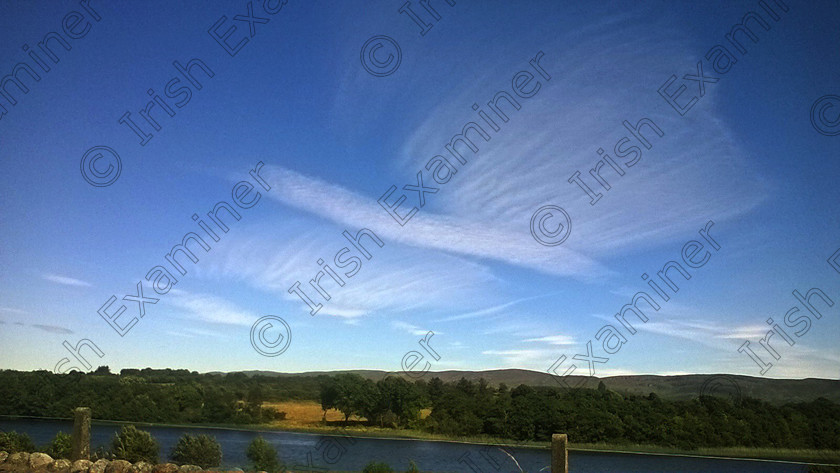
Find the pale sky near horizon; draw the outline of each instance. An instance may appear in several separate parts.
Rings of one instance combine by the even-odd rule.
[[[436,16],[412,0],[412,13],[433,26],[425,34],[397,2],[289,1],[273,14],[259,2],[90,2],[0,3],[0,204],[0,369],[52,370],[68,353],[61,343],[90,339],[104,354],[85,353],[92,366],[178,368],[202,371],[265,370],[292,372],[341,369],[399,370],[406,352],[418,351],[433,371],[521,368],[544,372],[563,355],[560,373],[591,344],[594,355],[610,361],[594,364],[594,375],[704,373],[763,374],[755,361],[737,349],[746,341],[769,367],[764,377],[840,379],[840,273],[826,261],[840,248],[840,136],[816,131],[810,110],[823,97],[822,131],[840,132],[840,3],[833,1],[702,2],[575,5],[571,2],[431,1]],[[281,317],[291,326],[292,342],[280,356],[262,357],[251,345],[251,326],[266,314]],[[529,228],[534,211],[548,204],[564,208],[573,222],[567,240],[556,246],[542,246]],[[122,165],[118,179],[103,188],[87,183],[79,166],[86,151],[98,145],[117,151]],[[385,35],[400,44],[400,67],[380,77],[362,66],[365,41]],[[656,294],[641,275],[652,275],[669,297],[656,311],[641,303],[648,322],[627,314],[633,335],[613,317],[640,291]],[[190,242],[198,262],[179,256],[181,275],[165,257],[190,231],[207,240],[209,252]],[[745,54],[725,38],[749,11],[761,15],[769,30],[751,20],[757,43],[738,33]],[[464,164],[446,146],[470,121],[486,129],[489,142],[470,130],[478,152],[458,143]],[[220,201],[232,202],[239,181],[240,221],[221,211],[225,233],[206,214]],[[818,319],[793,296],[818,287],[835,303],[831,308],[812,298],[822,316]],[[167,267],[178,283],[159,294],[145,276],[157,265]],[[97,312],[114,295],[109,314],[125,306],[119,325],[138,320],[122,337]],[[674,75],[668,95],[686,86],[678,106],[699,97],[683,117],[657,91]],[[394,185],[386,206],[406,195],[397,214],[419,209],[403,227],[377,202]],[[726,73],[716,72],[707,54],[716,45],[725,45],[734,57]],[[668,261],[680,262],[692,278],[668,272],[680,291],[671,291],[656,275]],[[365,240],[368,260],[341,234],[374,231],[384,246]],[[695,240],[709,260],[693,269],[680,257],[685,244]],[[457,170],[444,184],[435,183],[431,161],[440,154]],[[590,175],[604,148],[624,174],[601,165],[608,191]],[[309,283],[321,269],[320,258],[341,276],[343,287],[326,275],[320,279],[329,301]],[[664,135],[643,127],[649,150],[621,124],[653,121]],[[632,166],[614,150],[624,136],[642,153]],[[625,339],[616,353],[599,333],[609,324]],[[305,295],[323,306],[316,314],[290,290],[298,280]],[[602,197],[595,204],[570,178],[576,173]],[[64,38],[49,40],[58,63],[36,46],[52,31]],[[150,109],[159,131],[140,114],[154,95],[165,104]],[[769,318],[782,330],[769,340],[779,359],[758,343],[772,329]],[[145,142],[120,119],[126,114],[151,137]],[[193,63],[190,79],[176,68],[199,58],[212,76]],[[232,56],[214,37],[232,29],[226,45],[241,48]],[[417,343],[429,330],[436,359]],[[195,213],[216,233],[218,243],[192,220]],[[390,45],[383,42],[373,56],[386,64]],[[28,94],[2,78],[16,71]],[[518,110],[504,100],[488,105],[502,91],[517,101]],[[133,302],[139,281],[150,303]],[[16,67],[22,63],[40,74],[37,82]],[[420,170],[427,193],[412,192]],[[588,363],[577,358],[578,374],[586,374]],[[692,80],[700,62],[705,80]]]

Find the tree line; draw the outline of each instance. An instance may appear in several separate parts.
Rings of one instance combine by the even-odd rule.
[[[646,444],[692,449],[702,447],[761,447],[807,449],[840,449],[840,405],[823,398],[808,402],[789,403],[779,406],[751,398],[733,399],[703,396],[687,401],[671,401],[662,399],[654,393],[644,396],[622,394],[609,390],[602,381],[596,389],[568,389],[520,385],[512,389],[503,384],[493,388],[483,379],[476,382],[467,380],[445,383],[438,378],[410,382],[402,378],[390,377],[375,382],[353,374],[339,374],[323,381],[321,392],[322,409],[336,409],[344,413],[346,422],[353,416],[368,424],[401,428],[412,428],[450,436],[486,436],[499,439],[549,441],[553,433],[566,433],[577,443]],[[420,415],[424,408],[430,410],[428,417]]]
[[[297,399],[318,400],[324,410],[338,409],[348,421],[382,427],[418,430],[453,437],[487,437],[492,439],[548,441],[552,433],[567,433],[574,443],[649,444],[687,449],[703,447],[752,447],[840,449],[840,404],[821,398],[807,402],[792,402],[779,405],[747,397],[735,399],[702,396],[689,400],[665,400],[653,393],[645,396],[623,394],[609,390],[602,382],[597,389],[563,389],[559,387],[491,386],[486,380],[445,382],[437,378],[409,381],[396,375],[375,381],[353,374],[287,377],[234,374],[201,374],[184,370],[124,370],[114,375],[105,366],[91,373],[68,373],[0,371],[0,414],[67,418],[79,406],[92,406],[94,418],[137,422],[215,424],[263,424],[285,417],[285,413],[264,407],[262,403]]]
[[[318,382],[314,380],[304,380],[289,382],[290,378],[249,377],[244,374],[201,374],[184,370],[124,369],[119,375],[110,373],[109,367],[99,367],[96,371],[89,373],[72,372],[65,374],[57,374],[46,371],[25,372],[6,370],[0,371],[0,414],[45,417],[70,417],[74,407],[91,406],[93,418],[137,422],[225,424],[258,424],[284,418],[285,414],[262,406],[265,400],[295,397],[311,398],[316,395]]]

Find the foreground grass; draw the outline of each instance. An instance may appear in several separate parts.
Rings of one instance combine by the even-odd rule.
[[[595,444],[585,444],[579,443],[570,445],[569,451],[596,452],[610,453],[610,452],[673,455],[711,457],[772,460],[840,465],[840,451],[834,450],[788,449],[737,447],[698,448],[693,450],[689,450],[651,445],[619,445],[599,443]]]

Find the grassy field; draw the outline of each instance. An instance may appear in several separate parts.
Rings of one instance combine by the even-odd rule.
[[[286,419],[272,422],[269,426],[280,429],[315,429],[319,431],[339,427],[355,431],[395,432],[395,429],[385,428],[377,428],[364,425],[367,419],[363,417],[351,416],[345,427],[344,416],[337,410],[331,409],[324,413],[318,401],[285,401],[283,402],[264,402],[262,407],[270,407],[282,412],[286,412]],[[430,409],[423,409],[420,418],[424,418],[430,414]]]
[[[263,407],[275,409],[286,414],[286,420],[276,421],[270,424],[271,426],[297,428],[303,428],[323,425],[324,417],[328,423],[332,423],[344,420],[344,415],[334,409],[327,410],[325,418],[319,402],[313,401],[285,401],[283,402],[267,402],[263,403]]]
[[[262,407],[271,407],[285,413],[287,418],[259,426],[263,428],[304,432],[313,432],[334,433],[338,431],[361,437],[404,438],[410,438],[430,440],[451,440],[451,438],[418,430],[402,429],[395,429],[365,425],[368,420],[363,417],[351,416],[348,422],[344,423],[344,414],[334,409],[329,409],[325,415],[320,403],[315,401],[285,401],[281,402],[264,402]],[[423,409],[419,414],[423,418],[429,415],[431,409]]]

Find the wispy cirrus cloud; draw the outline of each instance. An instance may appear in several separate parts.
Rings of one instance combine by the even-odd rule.
[[[184,315],[188,319],[217,324],[237,325],[250,326],[258,319],[257,315],[248,311],[225,299],[217,296],[206,294],[196,294],[177,289],[172,289],[169,294],[167,301]]]
[[[504,350],[485,350],[480,353],[486,356],[498,357],[504,366],[509,367],[540,366],[552,357],[555,351],[547,349],[506,349]]]
[[[0,307],[0,312],[10,313],[15,314],[24,315],[22,314],[27,314],[27,311],[21,310],[21,309],[6,307]]]
[[[552,293],[540,294],[542,295],[520,298],[499,304],[492,305],[488,307],[484,307],[480,309],[445,317],[437,320],[441,322],[448,322],[483,317],[496,316],[505,313],[505,311],[522,303],[555,295]]]
[[[766,325],[754,324],[735,324],[710,317],[695,309],[682,305],[672,304],[645,323],[639,322],[633,323],[633,327],[640,332],[653,334],[690,341],[712,348],[727,350],[731,349],[732,340],[761,339],[771,327]],[[616,325],[615,318],[600,314],[595,314],[591,317]],[[734,317],[727,320],[736,320]]]
[[[324,305],[317,315],[339,317],[347,322],[374,313],[406,313],[414,311],[440,311],[456,307],[473,309],[491,304],[501,304],[504,296],[500,280],[486,265],[444,252],[433,252],[388,241],[381,249],[366,239],[366,245],[373,256],[370,261],[360,257],[361,267],[353,277],[344,276],[345,284],[342,288],[327,277],[323,277],[324,286],[330,295],[330,301],[317,298]],[[334,270],[340,270],[331,260],[339,248],[352,245],[341,236],[342,227],[327,226],[320,231],[305,230],[297,235],[294,230],[313,226],[309,218],[290,225],[276,226],[271,222],[250,228],[247,237],[231,237],[231,244],[221,248],[203,262],[197,273],[203,277],[244,280],[285,300],[300,304],[301,311],[308,310],[302,301],[287,290],[298,280],[303,290],[315,297],[316,293],[309,282],[321,268],[315,261],[324,257]]]
[[[574,337],[569,336],[565,335],[550,335],[536,338],[532,338],[523,340],[523,342],[532,342],[547,343],[552,345],[563,346],[567,346],[576,345],[577,343]]]
[[[606,27],[593,36],[591,23],[570,31],[553,44],[545,45],[541,63],[551,76],[533,98],[520,100],[521,110],[508,109],[511,121],[498,124],[502,129],[487,142],[475,137],[480,152],[468,155],[470,162],[434,197],[450,215],[469,216],[470,220],[498,230],[498,234],[528,234],[528,219],[539,206],[550,203],[564,207],[573,219],[573,230],[563,247],[575,249],[576,253],[589,261],[654,245],[694,231],[706,218],[723,219],[743,215],[771,196],[772,184],[756,169],[755,158],[744,146],[720,112],[720,94],[710,93],[685,117],[678,116],[656,92],[657,87],[678,67],[696,62],[696,47],[679,41],[661,43],[638,23],[626,20],[626,15],[640,15],[641,11],[624,11],[601,20]],[[469,120],[484,124],[468,107],[476,98],[493,94],[492,83],[502,89],[509,65],[486,68],[482,79],[465,78],[460,89],[412,127],[414,134],[406,139],[395,167],[406,172],[422,168],[428,158],[445,151],[442,145]],[[641,159],[621,176],[607,166],[600,173],[612,186],[608,191],[596,183],[590,172],[600,158],[599,147],[619,163],[629,162],[613,153],[614,144],[625,135],[642,151]],[[647,127],[642,131],[653,147],[648,150],[622,125],[623,120],[634,126],[641,118],[649,118],[665,132],[661,138]],[[604,195],[595,207],[580,187],[567,181],[577,170],[594,191]],[[631,75],[613,65],[624,63],[640,73]],[[526,256],[513,264],[532,265]],[[552,274],[574,274],[566,267]],[[672,26],[662,24],[663,32]]]
[[[697,369],[693,372],[724,372],[773,378],[815,378],[840,379],[840,355],[832,350],[821,349],[815,346],[809,345],[809,340],[805,338],[797,340],[795,346],[790,346],[780,340],[772,344],[777,350],[780,356],[778,360],[769,355],[766,351],[757,347],[757,338],[753,338],[754,347],[766,363],[772,363],[772,367],[764,374],[759,373],[761,369],[748,355],[736,351],[741,342],[724,349],[708,353],[706,357],[709,366]]]
[[[91,287],[92,284],[82,280],[70,277],[60,275],[50,274],[43,274],[42,277],[46,280],[55,283],[63,285],[79,287]]]
[[[413,335],[424,336],[431,330],[422,329],[416,325],[401,321],[392,321],[391,326],[396,329],[400,330]],[[435,334],[442,334],[443,332],[434,331]]]
[[[573,49],[560,44],[546,45],[543,65],[552,75],[534,99],[522,100],[522,110],[511,111],[511,118],[489,143],[478,139],[479,154],[467,156],[469,162],[437,194],[426,196],[432,204],[422,209],[402,228],[377,204],[378,195],[371,196],[320,178],[277,166],[265,166],[263,176],[273,187],[265,196],[339,228],[370,228],[387,243],[386,249],[414,257],[402,259],[418,273],[423,273],[430,255],[460,257],[459,263],[492,260],[553,275],[587,280],[612,274],[599,260],[697,231],[696,225],[710,215],[718,219],[743,214],[763,200],[768,186],[756,172],[743,177],[752,159],[742,149],[724,121],[716,114],[715,97],[711,95],[687,117],[678,117],[655,95],[655,82],[671,73],[672,64],[684,64],[693,52],[681,44],[655,45],[669,61],[643,53],[653,46],[649,35],[626,35],[637,26],[611,18],[603,21],[624,26],[593,40],[589,30],[569,33],[580,40]],[[495,84],[494,78],[509,75],[506,63],[483,69],[486,80],[470,80],[425,116],[405,117],[415,123],[395,164],[410,182],[428,158],[442,152],[443,145],[467,122],[478,119],[464,104],[488,93],[487,84]],[[289,274],[308,275],[306,269],[318,270],[312,262],[337,245],[347,245],[338,232],[326,238],[312,231],[290,236],[281,247],[259,252],[242,250],[239,254],[248,264],[226,264],[226,270],[290,297],[286,292],[294,280]],[[341,288],[320,313],[351,319],[382,310],[429,308],[433,296],[417,297],[430,285],[389,264],[380,273],[389,275]],[[648,129],[645,133],[655,146],[622,178],[606,174],[614,186],[594,208],[578,187],[565,181],[577,169],[586,176],[598,157],[594,150],[629,134],[621,121],[634,122],[648,116],[666,131],[661,139]],[[575,223],[572,237],[560,247],[546,248],[536,243],[528,231],[531,212],[544,203],[559,203],[569,210]],[[494,304],[482,304],[441,320],[446,321],[491,316],[517,303],[500,301]],[[649,72],[629,78],[611,66],[617,58]],[[404,209],[419,205],[410,191]],[[560,64],[574,64],[559,73],[550,72]],[[450,275],[448,268],[439,266],[434,272]],[[381,265],[379,254],[371,264]],[[440,276],[428,273],[428,282]],[[591,70],[604,71],[592,78]],[[383,181],[382,192],[392,183]]]
[[[592,259],[584,256],[566,247],[547,248],[536,243],[527,229],[511,232],[509,228],[489,226],[480,221],[456,215],[433,214],[427,211],[418,212],[405,227],[401,227],[382,208],[377,202],[377,197],[365,196],[345,187],[339,186],[315,177],[308,176],[277,166],[266,166],[265,178],[278,189],[269,196],[289,206],[306,211],[335,223],[353,228],[368,228],[373,230],[382,238],[405,245],[475,257],[487,258],[519,266],[529,267],[546,273],[586,278],[607,273],[606,268]],[[328,200],[323,199],[324,194],[330,196]]]
[[[209,330],[205,330],[193,328],[183,328],[175,332],[171,330],[165,332],[167,335],[186,338],[207,337],[225,338],[224,334],[222,333]]]
[[[43,324],[31,324],[31,326],[40,330],[51,333],[64,334],[72,334],[75,332],[65,327]]]
[[[499,368],[513,368],[528,369],[541,372],[545,372],[546,368],[557,359],[557,349],[506,349],[502,350],[485,350],[480,353],[490,359],[490,364],[494,369]],[[599,377],[614,376],[621,376],[643,374],[650,374],[613,366],[600,367],[596,375]],[[586,370],[579,372],[582,374],[586,374]]]
[[[735,326],[725,331],[721,330],[718,327],[715,334],[716,338],[729,339],[738,339],[743,340],[763,338],[770,329],[768,325],[753,324],[751,325],[741,325]]]
[[[544,83],[537,97],[524,101],[501,131],[486,142],[475,136],[480,149],[448,184],[442,185],[439,192],[426,197],[435,204],[423,208],[402,228],[376,203],[377,196],[365,196],[352,189],[276,166],[267,168],[266,178],[277,187],[268,196],[285,204],[342,225],[372,228],[384,238],[416,247],[496,260],[553,275],[589,279],[611,274],[599,258],[659,243],[696,230],[710,216],[720,220],[747,213],[769,195],[770,185],[754,168],[752,155],[745,151],[723,118],[717,114],[716,96],[710,95],[686,117],[678,117],[655,93],[655,85],[677,65],[686,64],[694,52],[680,45],[654,45],[649,35],[628,35],[636,26],[628,26],[594,40],[582,35],[578,47],[546,47],[545,68],[574,64]],[[463,88],[426,116],[419,118],[414,134],[406,138],[399,168],[410,182],[428,158],[444,152],[443,145],[468,122],[478,119],[464,104],[487,92],[485,83],[493,83],[495,69],[482,80],[465,82]],[[654,148],[643,150],[642,158],[621,177],[603,170],[612,190],[600,189],[588,172],[600,158],[594,151],[603,146],[609,150],[623,136],[632,134],[621,125],[626,120],[632,125],[647,117],[665,131],[661,138],[648,128],[643,132]],[[571,237],[561,247],[543,248],[529,234],[529,219],[536,208],[547,203],[561,204],[571,213],[574,224]],[[604,196],[594,209],[580,188],[565,181],[577,170]],[[611,66],[619,59],[649,73],[630,77]],[[413,193],[407,191],[404,212],[418,204]],[[654,57],[644,53],[654,46],[662,53]],[[591,70],[605,71],[592,78]],[[383,193],[391,182],[382,184]],[[623,83],[620,91],[613,84]]]

